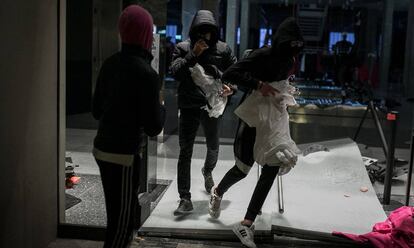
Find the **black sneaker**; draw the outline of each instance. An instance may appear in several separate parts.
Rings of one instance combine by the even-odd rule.
[[[193,209],[193,206],[191,200],[185,199],[181,199],[179,203],[179,205],[175,211],[174,210],[174,215],[181,215],[191,213]]]
[[[201,170],[201,171],[204,178],[205,189],[208,194],[212,193],[211,192],[212,187],[214,186],[214,182],[211,171],[207,172],[207,170],[206,172],[203,166]]]

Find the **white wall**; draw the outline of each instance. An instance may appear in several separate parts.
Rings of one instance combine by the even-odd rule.
[[[0,227],[0,247],[26,248],[37,247],[46,247],[48,243],[56,237],[58,209],[57,198],[57,151],[58,72],[58,55],[57,0],[2,0],[0,8],[0,72],[0,209],[1,216]]]

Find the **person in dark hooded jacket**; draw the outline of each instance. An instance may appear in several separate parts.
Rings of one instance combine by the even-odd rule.
[[[178,106],[180,111],[179,124],[179,139],[180,151],[177,169],[177,179],[179,196],[181,200],[177,209],[174,213],[176,215],[187,213],[193,210],[191,199],[190,187],[191,183],[191,160],[195,137],[200,124],[203,128],[206,139],[207,147],[207,152],[204,166],[201,171],[204,177],[206,191],[210,192],[214,182],[212,176],[212,171],[215,167],[217,162],[219,149],[219,128],[220,118],[209,117],[208,112],[201,108],[207,105],[207,100],[201,89],[194,83],[189,69],[198,63],[203,67],[207,74],[216,78],[221,78],[222,72],[235,63],[236,59],[228,45],[218,39],[219,34],[217,25],[212,12],[205,10],[199,10],[195,15],[192,22],[189,33],[189,39],[179,43],[176,47],[173,53],[173,59],[170,69],[172,76],[179,82],[178,89]],[[226,96],[232,94],[232,89],[224,83],[222,95]]]
[[[262,93],[263,97],[280,93],[268,84],[268,82],[279,81],[288,78],[288,74],[294,64],[295,58],[299,53],[303,47],[304,42],[299,27],[294,18],[287,18],[280,25],[275,35],[272,43],[272,47],[264,47],[253,51],[248,56],[232,66],[224,72],[222,79],[228,82],[236,84],[248,89],[240,103],[250,94],[252,90],[258,90]],[[235,166],[230,169],[218,185],[212,189],[209,207],[209,214],[214,218],[218,218],[220,214],[220,205],[223,194],[234,184],[246,177],[254,163],[253,151],[255,140],[256,129],[248,126],[247,124],[240,120],[234,144]],[[233,232],[236,234],[243,244],[249,247],[256,247],[254,241],[254,229],[253,222],[261,209],[264,202],[279,171],[279,167],[273,167],[266,165],[262,167],[262,172],[250,201],[244,220],[233,227]]]
[[[93,154],[100,170],[106,205],[107,221],[107,227],[104,248],[114,247],[118,248],[127,247],[132,237],[133,228],[140,224],[134,222],[140,219],[138,202],[139,176],[141,156],[140,148],[145,143],[144,134],[151,136],[159,134],[163,127],[165,114],[164,108],[160,105],[159,94],[161,83],[157,73],[152,68],[150,63],[152,59],[151,51],[153,36],[153,21],[151,15],[144,9],[137,5],[130,5],[120,15],[118,26],[122,42],[121,50],[104,61],[99,74],[93,99],[92,113],[95,119],[99,120],[99,127],[94,142]]]

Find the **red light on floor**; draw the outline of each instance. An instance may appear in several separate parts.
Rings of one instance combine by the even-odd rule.
[[[77,184],[79,182],[80,178],[80,177],[73,176],[73,177],[70,178],[70,179],[73,184]]]
[[[388,113],[387,116],[387,120],[393,121],[396,120],[396,115],[392,113]]]

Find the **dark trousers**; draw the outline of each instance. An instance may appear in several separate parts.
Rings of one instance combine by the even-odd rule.
[[[193,148],[195,139],[200,123],[204,131],[207,147],[206,159],[204,165],[205,172],[211,172],[215,167],[217,162],[219,150],[219,128],[220,118],[213,118],[209,117],[207,111],[197,108],[190,108],[188,109],[180,109],[179,128],[179,139],[180,151],[177,168],[177,175],[178,191],[181,199],[191,199],[190,187],[191,185],[191,160],[193,152]]]
[[[134,227],[139,228],[140,208],[138,202],[139,178],[140,159],[137,155],[133,165],[134,166],[124,166],[99,160],[96,160],[100,170],[106,205],[107,219],[107,227],[104,248],[120,248],[127,247],[132,239]]]
[[[248,127],[244,122],[240,122],[236,136],[234,146],[235,155],[239,162],[239,164],[232,167],[225,175],[216,188],[216,192],[221,196],[234,184],[245,178],[249,170],[244,167],[252,167],[254,163],[253,152],[255,137],[255,128]],[[262,167],[262,172],[254,190],[244,219],[254,221],[262,207],[277,175],[279,167],[273,167],[266,165]]]

